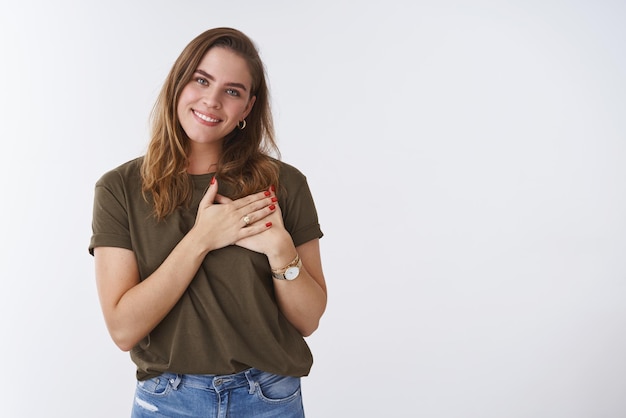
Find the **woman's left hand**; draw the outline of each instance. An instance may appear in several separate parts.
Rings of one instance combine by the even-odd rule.
[[[271,227],[259,234],[243,238],[235,242],[235,244],[246,249],[271,256],[277,252],[282,252],[286,251],[291,253],[295,253],[295,249],[289,252],[290,247],[295,248],[289,232],[285,229],[279,203],[275,202],[275,209],[267,216],[248,226],[252,226],[258,223],[266,224],[271,221]],[[219,202],[227,202],[231,200],[223,196],[219,196]],[[270,189],[270,193],[274,194]]]
[[[258,221],[264,223],[271,222],[273,226],[259,234],[247,237],[240,240],[234,244],[250,250],[268,255],[277,250],[286,246],[294,246],[290,235],[284,226],[282,215],[279,205],[276,203],[276,209],[269,215],[265,218]]]

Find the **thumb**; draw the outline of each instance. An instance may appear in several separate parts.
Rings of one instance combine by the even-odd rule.
[[[218,189],[218,185],[216,177],[213,177],[209,186],[199,204],[199,207],[206,207],[210,206],[214,203],[217,193]]]

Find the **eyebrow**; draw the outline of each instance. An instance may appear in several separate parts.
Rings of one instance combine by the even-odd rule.
[[[227,86],[240,88],[241,89],[245,91],[247,91],[247,89],[245,85],[240,83],[232,82],[228,82],[230,83],[226,83]],[[195,72],[202,75],[212,81],[215,81],[215,78],[211,75],[204,71],[198,68]]]

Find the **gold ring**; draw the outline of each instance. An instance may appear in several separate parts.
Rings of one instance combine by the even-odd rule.
[[[248,226],[251,220],[250,219],[249,215],[247,215],[243,217],[243,221],[245,224],[245,226]]]

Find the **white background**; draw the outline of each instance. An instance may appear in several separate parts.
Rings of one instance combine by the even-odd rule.
[[[316,359],[311,375],[302,381],[308,417],[587,418],[626,417],[626,5],[620,1],[353,1],[321,0],[306,3],[283,1],[3,1],[0,7],[0,187],[2,203],[0,210],[0,339],[1,343],[0,414],[4,417],[126,417],[132,404],[134,368],[127,354],[116,349],[105,329],[95,291],[92,257],[88,255],[93,185],[103,172],[143,153],[148,139],[148,116],[159,89],[173,61],[190,39],[212,26],[232,26],[242,30],[257,42],[269,75],[278,136],[284,160],[298,167],[309,179],[325,234],[322,249],[330,302],[318,332],[308,339]]]

